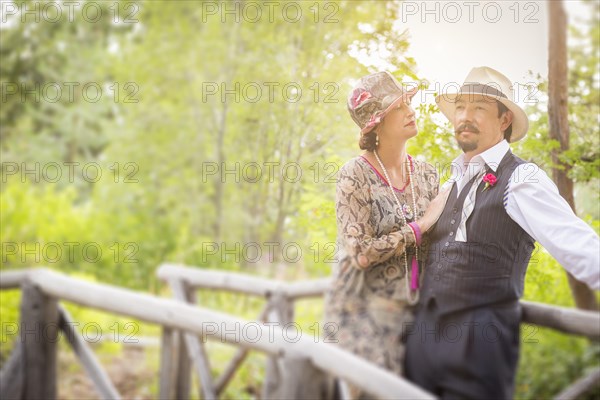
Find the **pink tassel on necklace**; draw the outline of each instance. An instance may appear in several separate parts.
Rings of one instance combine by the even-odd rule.
[[[411,267],[411,290],[416,291],[419,287],[419,276],[418,263],[415,257],[416,256],[412,256]]]

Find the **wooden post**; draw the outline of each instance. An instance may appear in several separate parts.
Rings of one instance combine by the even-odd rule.
[[[206,400],[211,400],[217,398],[211,372],[209,361],[203,344],[204,340],[201,342],[197,336],[186,332],[183,336],[183,340],[188,351],[188,355],[195,367],[202,398]],[[173,290],[174,297],[182,302],[195,303],[194,295],[184,282],[178,280],[174,280],[170,282]]]
[[[161,351],[160,371],[159,376],[159,399],[168,399],[175,398],[176,385],[178,361],[177,357],[178,353],[178,349],[175,348],[175,340],[177,332],[171,328],[163,326],[162,330]]]
[[[160,384],[159,393],[161,399],[189,399],[191,386],[191,362],[185,341],[183,332],[163,325],[161,348]],[[188,302],[190,295],[189,291],[184,290],[184,301]]]
[[[281,399],[326,399],[328,394],[327,381],[327,377],[325,373],[314,366],[308,358],[297,355],[284,355],[282,362],[282,372]]]
[[[265,373],[265,380],[263,384],[263,399],[279,399],[283,398],[284,382],[283,372],[284,368],[279,354],[268,358]],[[293,306],[287,298],[279,291],[272,294],[268,300],[269,304],[268,306],[270,311],[267,314],[267,322],[276,324],[274,326],[281,329],[287,324],[293,322]]]
[[[28,277],[24,282],[22,286],[21,319],[20,334],[23,345],[23,355],[25,383],[23,390],[23,399],[55,399],[57,394],[56,383],[57,343],[59,339],[59,315],[56,299],[43,294],[39,289],[30,282]]]
[[[174,340],[175,342],[174,349],[175,349],[177,365],[176,394],[175,399],[190,399],[191,375],[191,362],[185,342],[183,331],[178,331],[175,336]]]

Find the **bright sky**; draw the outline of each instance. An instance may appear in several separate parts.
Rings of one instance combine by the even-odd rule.
[[[403,7],[402,20],[398,21],[398,29],[408,29],[410,36],[410,47],[408,55],[415,58],[419,69],[418,74],[428,79],[432,85],[438,82],[443,87],[443,83],[452,82],[462,83],[471,68],[477,66],[489,66],[501,72],[514,82],[527,83],[531,79],[526,79],[529,70],[546,77],[548,69],[548,9],[545,1],[528,1],[503,0],[499,1],[405,1]],[[570,23],[576,17],[583,17],[587,11],[580,1],[566,0],[564,4]],[[429,103],[433,101],[433,94],[428,94],[423,100]]]

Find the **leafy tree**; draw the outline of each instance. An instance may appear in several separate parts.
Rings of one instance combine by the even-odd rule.
[[[94,12],[82,13],[80,4],[71,14],[61,6],[47,7],[57,2],[43,1],[17,1],[14,6],[20,13],[6,15],[8,22],[3,28],[0,37],[0,78],[2,90],[2,106],[0,110],[0,136],[2,143],[0,153],[3,163],[3,174],[14,177],[14,166],[18,168],[17,178],[24,169],[40,172],[34,179],[32,174],[28,179],[40,182],[53,181],[54,177],[43,176],[47,163],[58,163],[62,168],[64,163],[81,163],[98,161],[101,153],[108,143],[108,131],[114,118],[113,104],[123,99],[122,86],[120,95],[111,91],[124,83],[113,82],[107,68],[112,59],[109,49],[114,38],[130,31],[130,25],[114,23],[115,16],[110,7],[124,7],[118,2],[106,2],[94,3],[99,11],[99,18],[95,18]],[[60,187],[74,180],[81,189],[89,189],[80,172],[71,177],[63,172]],[[33,12],[25,15],[21,14],[26,10]],[[61,9],[60,14],[53,12],[57,8]]]

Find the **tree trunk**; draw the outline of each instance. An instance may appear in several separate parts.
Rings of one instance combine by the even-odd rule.
[[[573,180],[567,176],[572,167],[559,161],[559,155],[569,149],[568,100],[567,38],[567,20],[561,0],[548,2],[549,12],[549,103],[548,109],[549,117],[549,137],[560,142],[560,149],[553,150],[551,155],[553,164],[552,175],[561,195],[576,213],[573,192]],[[576,280],[571,274],[567,272],[569,284],[577,307],[582,309],[597,310],[598,306],[593,291],[583,283]]]
[[[217,134],[216,153],[217,163],[219,174],[214,180],[215,186],[214,200],[215,212],[215,219],[213,223],[213,234],[214,240],[218,243],[220,243],[222,238],[222,226],[223,222],[222,218],[223,214],[223,200],[225,180],[227,179],[223,172],[228,167],[225,162],[224,140],[225,138],[228,107],[227,103],[223,101],[222,105]]]
[[[225,137],[227,133],[227,119],[229,108],[226,98],[221,97],[221,107],[220,114],[215,110],[215,120],[217,128],[216,149],[216,153],[217,165],[219,173],[214,181],[215,185],[215,191],[213,200],[215,209],[215,218],[212,227],[214,240],[218,243],[232,239],[230,237],[223,238],[223,227],[226,221],[223,221],[224,201],[224,192],[226,180],[231,179],[231,175],[224,173],[226,169],[233,169],[234,165],[226,165],[225,146]],[[228,65],[220,76],[221,82],[226,84],[233,81],[236,74],[236,65],[234,61],[239,53],[239,46],[240,42],[239,35],[240,24],[236,23],[231,30],[229,37],[230,39],[227,57],[223,64]],[[239,0],[234,1],[239,4]]]

